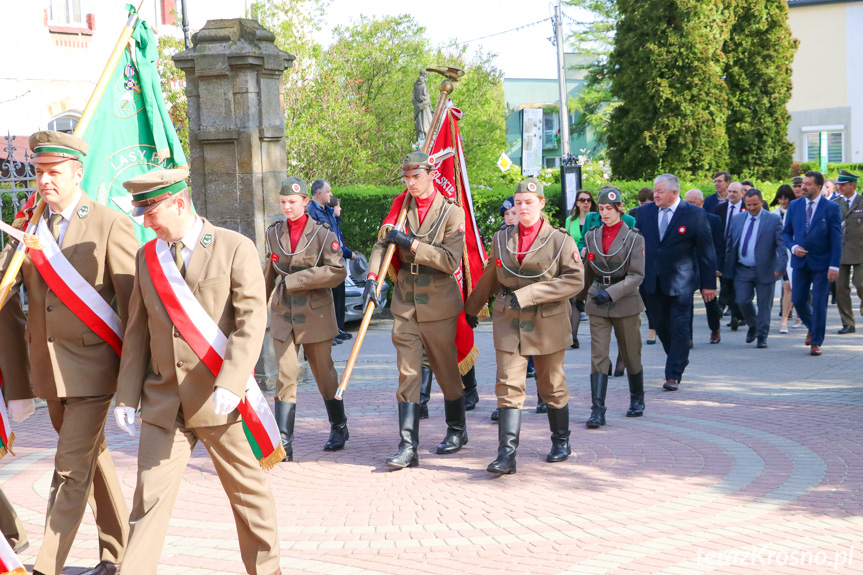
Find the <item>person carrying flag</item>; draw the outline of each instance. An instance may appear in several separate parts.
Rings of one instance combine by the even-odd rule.
[[[93,201],[80,185],[84,174],[82,161],[88,150],[87,143],[74,135],[44,130],[29,137],[39,194],[48,205],[34,232],[43,249],[30,249],[16,279],[25,283],[29,297],[28,339],[34,395],[46,400],[51,423],[59,435],[42,545],[34,567],[34,574],[60,575],[90,498],[99,537],[100,564],[89,575],[113,575],[123,558],[128,532],[128,513],[116,472],[104,439],[104,426],[116,389],[123,334],[134,275],[134,253],[138,245],[129,218]],[[17,245],[13,240],[0,255],[0,272],[5,272]]]
[[[460,285],[454,276],[461,263],[465,240],[465,218],[463,210],[436,190],[434,183],[434,166],[425,152],[412,152],[403,159],[402,180],[408,192],[403,201],[410,202],[404,232],[389,225],[382,226],[370,257],[369,270],[379,270],[388,244],[395,244],[398,273],[391,306],[394,319],[392,341],[396,348],[399,377],[397,395],[401,441],[397,454],[386,460],[386,466],[395,468],[414,467],[418,465],[418,440],[421,376],[423,352],[428,356],[429,364],[444,394],[447,432],[437,449],[438,454],[457,453],[467,442],[464,395],[455,342],[457,320],[463,309]],[[378,277],[373,273],[368,273],[363,296],[363,307],[381,304],[375,299]]]
[[[193,212],[184,168],[145,173],[124,182],[124,187],[132,193],[134,212],[157,237],[138,250],[125,347],[135,352],[124,354],[120,368],[115,418],[119,427],[134,436],[134,417],[139,404],[142,421],[129,543],[122,571],[124,575],[155,575],[184,468],[199,440],[204,444],[235,513],[240,551],[246,572],[267,575],[279,573],[279,545],[273,495],[246,436],[238,407],[242,408],[251,395],[247,384],[263,344],[267,318],[265,283],[256,246],[241,234],[215,226]],[[285,453],[280,449],[273,454],[280,460]]]

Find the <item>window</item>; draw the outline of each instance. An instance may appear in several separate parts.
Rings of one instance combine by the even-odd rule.
[[[68,133],[72,134],[80,119],[80,117],[76,115],[70,115],[62,115],[55,118],[48,122],[47,129],[49,130]]]
[[[49,0],[49,21],[59,24],[81,25],[85,25],[85,16],[82,5],[83,0]]]
[[[543,149],[554,149],[558,147],[557,137],[557,133],[559,126],[559,116],[556,110],[552,112],[544,111],[543,116]]]
[[[546,157],[543,159],[546,168],[558,168],[560,165],[560,157]]]
[[[844,133],[841,131],[811,131],[805,133],[806,139],[806,161],[819,161],[823,152],[827,154],[827,161],[830,163],[840,163],[843,161]]]

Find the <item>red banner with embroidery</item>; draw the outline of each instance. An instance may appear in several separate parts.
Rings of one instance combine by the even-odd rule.
[[[448,103],[431,149],[430,158],[435,167],[435,189],[448,198],[454,199],[464,212],[465,218],[465,244],[462,263],[454,275],[461,285],[463,302],[467,299],[481,276],[487,257],[477,226],[458,123],[462,116],[462,111],[454,107],[450,99]],[[458,317],[456,340],[460,372],[465,375],[473,366],[479,355],[478,350],[474,344],[474,334],[466,322],[463,311]],[[394,226],[407,193],[404,192],[395,198],[390,211],[381,226]],[[398,258],[393,258],[391,274],[397,275],[400,263]],[[439,161],[434,161],[438,157],[444,158]]]

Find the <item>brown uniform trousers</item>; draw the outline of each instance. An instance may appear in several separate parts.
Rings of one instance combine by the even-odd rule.
[[[238,233],[215,227],[205,219],[203,231],[188,263],[185,279],[196,299],[228,338],[228,348],[219,375],[215,377],[202,363],[171,321],[148,271],[143,248],[137,253],[137,271],[130,306],[130,317],[124,345],[138,352],[123,355],[118,381],[117,406],[141,407],[142,430],[138,454],[138,473],[130,523],[132,529],[122,571],[124,575],[155,574],[184,468],[198,440],[205,445],[233,509],[242,559],[247,572],[254,575],[275,573],[279,566],[279,546],[273,497],[266,479],[245,438],[237,409],[227,415],[216,415],[212,399],[215,386],[222,387],[243,398],[245,386],[259,356],[266,328],[266,302],[264,281],[255,244]]]
[[[332,358],[332,341],[338,331],[331,289],[344,282],[347,272],[338,239],[327,225],[316,222],[309,217],[297,245],[297,253],[290,254],[290,232],[285,222],[278,222],[267,230],[268,250],[264,270],[267,294],[272,294],[270,305],[270,332],[279,366],[279,374],[275,397],[276,401],[296,403],[299,346],[302,345],[321,394],[325,400],[334,399],[338,384],[338,377]]]
[[[858,192],[850,208],[844,197],[840,197],[834,200],[839,206],[843,220],[843,243],[840,263],[839,276],[836,283],[836,300],[837,306],[843,326],[856,326],[851,297],[851,283],[856,289],[858,298],[861,302],[860,313],[863,314],[863,196]]]
[[[639,291],[644,275],[644,240],[640,234],[623,223],[607,254],[602,252],[602,225],[587,231],[586,238],[588,257],[585,267],[585,312],[589,315],[591,338],[591,373],[607,373],[610,366],[609,348],[612,329],[618,342],[619,351],[626,369],[632,375],[642,372],[641,353],[642,343],[640,329],[642,312],[644,307]],[[605,289],[613,299],[609,304],[597,305],[591,298],[599,288]]]
[[[26,285],[29,298],[29,313],[26,339],[29,344],[33,389],[37,396],[46,400],[52,424],[58,435],[57,454],[47,510],[44,538],[34,569],[48,575],[61,573],[88,502],[94,512],[99,539],[100,560],[121,563],[128,534],[128,511],[104,438],[104,426],[116,385],[120,359],[114,350],[80,320],[49,288],[30,259],[26,257],[17,279]],[[125,215],[94,202],[84,192],[75,208],[60,246],[63,254],[72,266],[108,302],[115,301],[121,321],[125,327],[134,271],[134,253],[138,246],[131,221]],[[13,241],[0,254],[0,272],[5,272],[15,247]]]
[[[16,291],[0,311],[0,331],[3,335],[3,350],[0,354],[0,377],[2,377],[2,393],[7,403],[12,400],[30,399],[34,397],[30,385],[29,351],[24,336],[26,321],[21,305],[20,296]],[[26,531],[11,503],[0,488],[0,530],[14,550],[29,542]]]
[[[416,206],[409,194],[405,201],[412,202],[408,210],[406,229],[420,241],[415,255],[410,249],[397,247],[395,257],[399,259],[400,265],[391,304],[394,320],[392,340],[397,352],[397,364],[399,372],[398,402],[418,403],[420,395],[421,371],[424,350],[446,400],[455,400],[462,396],[463,388],[455,344],[456,321],[463,308],[459,283],[453,275],[461,262],[464,248],[464,213],[459,207],[436,191],[435,196],[421,224]],[[381,238],[372,249],[369,265],[369,270],[379,270],[388,244]]]
[[[495,298],[492,315],[497,364],[496,394],[499,408],[521,408],[524,402],[527,356],[533,356],[537,376],[536,381],[539,394],[550,408],[559,409],[567,405],[569,397],[563,366],[565,350],[573,341],[570,323],[571,307],[569,299],[581,291],[583,284],[583,268],[579,258],[576,244],[570,235],[544,221],[528,253],[520,265],[516,256],[518,245],[518,224],[497,231],[492,241],[492,254],[480,280],[465,305],[466,313],[477,316],[492,294]],[[514,293],[517,297],[520,309],[513,309],[509,301]]]

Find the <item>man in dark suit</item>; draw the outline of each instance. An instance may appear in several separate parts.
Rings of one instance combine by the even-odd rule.
[[[719,202],[712,212],[721,218],[724,242],[727,246],[731,226],[730,224],[733,216],[744,210],[743,199],[743,188],[741,182],[732,182],[728,187],[728,193],[725,201]],[[719,301],[722,308],[729,307],[731,318],[729,325],[733,331],[737,331],[738,325],[744,323],[742,314],[736,303],[733,281],[720,276],[720,286]]]
[[[711,301],[716,296],[715,283],[716,257],[710,229],[704,211],[681,201],[679,180],[673,174],[663,174],[654,180],[654,203],[645,204],[638,210],[636,226],[645,238],[645,277],[640,289],[649,315],[667,355],[664,390],[677,391],[684,370],[688,364],[690,327],[694,291],[700,288],[705,301]]]
[[[717,263],[716,276],[720,277],[724,268],[725,244],[721,220],[717,215],[705,211],[705,215],[710,226],[715,250]],[[708,325],[711,331],[710,344],[717,344],[721,342],[720,330],[722,313],[718,298],[704,302]],[[685,196],[686,202],[703,209],[705,202],[702,191],[696,189],[690,189]]]
[[[713,213],[717,205],[721,202],[726,200],[729,186],[731,182],[731,174],[726,171],[717,171],[713,177],[713,184],[715,189],[715,193],[709,196],[704,200],[703,209],[709,213]]]
[[[763,199],[760,191],[754,188],[746,192],[743,200],[747,211],[733,216],[725,260],[726,264],[724,277],[733,280],[736,299],[748,327],[746,342],[750,343],[757,339],[757,348],[766,348],[774,296],[775,281],[784,275],[787,262],[787,251],[782,236],[782,225],[780,216],[763,209]],[[757,315],[753,301],[757,292]]]
[[[839,274],[842,245],[842,222],[839,206],[821,196],[824,179],[820,172],[810,171],[805,174],[803,185],[803,197],[791,202],[786,216],[783,237],[792,254],[792,301],[801,319],[809,330],[805,344],[810,346],[810,355],[820,356],[825,333],[828,296],[831,282],[835,282]],[[810,306],[810,286],[812,290],[812,303]]]

